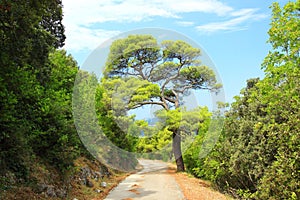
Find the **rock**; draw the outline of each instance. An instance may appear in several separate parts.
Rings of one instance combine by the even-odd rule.
[[[105,187],[103,188],[107,187],[107,183],[105,182],[101,182],[100,186],[101,184],[101,187]]]
[[[89,179],[86,179],[86,186],[91,188],[94,187],[93,181],[92,183]]]
[[[11,172],[7,172],[5,175],[6,180],[7,179],[10,184],[12,184],[12,185],[17,183],[17,179],[15,174]],[[19,182],[22,182],[20,179]]]
[[[95,172],[95,179],[99,180],[97,179],[101,178],[101,180],[104,176],[104,174],[103,176],[101,172]]]
[[[46,190],[48,187],[48,185],[44,183],[38,183],[37,186],[37,191],[38,193],[42,193],[42,192],[46,191]]]
[[[101,177],[103,177],[101,173],[100,172],[96,172],[91,169],[88,167],[82,167],[81,169],[81,173],[79,178],[80,180],[84,180],[88,178],[96,179],[97,180]]]
[[[48,186],[46,191],[46,195],[50,197],[57,197],[54,187],[55,186]]]
[[[65,190],[61,189],[62,190],[57,190],[56,193],[57,197],[58,197],[62,199],[66,197],[67,196],[67,192]]]
[[[87,185],[87,178],[82,178],[84,179],[80,178],[79,178],[81,181],[83,185]]]
[[[95,189],[96,194],[97,193],[101,193],[103,191],[99,189]]]
[[[101,174],[103,174],[109,178],[111,174],[108,170],[108,168],[104,166],[100,166],[102,167],[99,167],[101,173],[102,172]]]
[[[91,177],[92,173],[91,171],[93,171],[88,167],[82,167],[81,170],[81,176],[79,176],[83,179],[89,177]]]

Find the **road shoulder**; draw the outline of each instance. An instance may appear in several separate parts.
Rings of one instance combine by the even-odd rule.
[[[175,166],[171,164],[169,166],[168,173],[173,176],[181,189],[184,195],[187,200],[212,200],[210,199],[219,200],[233,200],[233,198],[232,198],[212,189],[211,185],[209,182],[193,177],[187,173],[184,172],[176,173],[176,166]]]

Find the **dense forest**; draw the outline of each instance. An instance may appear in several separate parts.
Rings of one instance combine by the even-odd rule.
[[[282,7],[277,3],[273,3],[268,42],[271,46],[271,50],[262,63],[261,68],[265,73],[262,79],[250,77],[245,86],[230,105],[224,102],[219,103],[220,111],[213,112],[203,105],[188,111],[181,103],[182,97],[188,95],[189,90],[209,90],[215,93],[221,86],[216,80],[214,72],[208,67],[199,65],[200,50],[182,41],[164,41],[160,45],[152,35],[133,35],[114,41],[110,48],[104,75],[101,79],[80,69],[74,58],[62,49],[65,40],[64,29],[62,22],[62,4],[61,0],[49,1],[27,1],[21,4],[17,1],[1,0],[0,9],[0,49],[0,127],[0,198],[29,199],[35,195],[37,199],[47,199],[54,197],[64,199],[73,197],[73,182],[83,169],[77,166],[82,160],[99,165],[102,176],[110,177],[116,170],[131,171],[137,164],[137,158],[142,157],[175,161],[178,171],[186,171],[199,178],[211,181],[216,189],[240,199],[286,199],[295,200],[300,198],[300,39],[300,1],[290,2]],[[154,104],[163,108],[155,112],[155,123],[144,120],[136,120],[134,115],[128,115],[128,111],[144,106]],[[45,184],[58,186],[62,194],[57,191],[51,193]],[[18,187],[23,189],[22,197],[10,196],[11,192],[17,194]],[[90,180],[85,179],[85,185],[91,185]]]
[[[71,105],[71,95],[74,81],[78,68],[76,62],[71,56],[67,56],[65,51],[56,49],[63,46],[65,38],[64,31],[64,27],[61,22],[62,18],[61,1],[28,1],[21,4],[15,1],[1,1],[1,70],[0,74],[1,88],[1,97],[0,101],[1,107],[1,134],[0,136],[1,146],[0,160],[1,172],[5,174],[6,170],[11,171],[19,179],[26,181],[29,177],[30,167],[37,157],[46,160],[62,169],[66,169],[71,162],[74,156],[79,153],[80,146],[81,144],[73,124]]]
[[[0,49],[0,64],[1,68],[0,75],[0,125],[1,129],[0,136],[0,199],[29,199],[70,198],[74,196],[79,197],[81,193],[72,194],[72,190],[80,190],[75,187],[77,182],[84,182],[84,185],[91,185],[90,176],[93,175],[94,179],[111,175],[112,171],[99,163],[95,165],[96,161],[84,147],[76,131],[72,111],[72,96],[75,79],[79,69],[76,61],[62,49],[65,40],[64,29],[62,22],[62,4],[61,0],[21,1],[0,0]],[[94,165],[95,171],[90,170]]]
[[[202,137],[198,138],[185,155],[189,171],[198,177],[213,181],[218,187],[246,199],[299,199],[300,195],[300,110],[300,56],[300,42],[299,38],[300,32],[300,1],[287,3],[282,9],[277,2],[272,5],[272,16],[268,42],[273,47],[262,63],[262,69],[265,73],[265,77],[261,80],[254,78],[248,80],[246,88],[242,89],[240,95],[235,97],[235,101],[226,113],[224,125],[220,139],[210,154],[205,158],[199,160],[196,153],[200,151]]]

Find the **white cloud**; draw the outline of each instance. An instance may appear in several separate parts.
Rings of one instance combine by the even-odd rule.
[[[99,46],[99,45],[107,40],[112,37],[119,34],[121,32],[117,31],[109,31],[101,29],[91,29],[75,25],[70,25],[66,27],[66,32],[67,38],[65,46],[65,49],[74,51],[87,50],[92,50]]]
[[[118,1],[102,0],[103,1],[95,0],[65,0],[63,1],[65,16],[67,18],[71,18],[75,21],[79,21],[85,24],[107,22],[111,21],[124,22],[130,22],[141,21],[150,17],[158,16],[163,17],[167,17],[178,18],[180,13],[199,12],[209,13],[213,13],[219,15],[224,15],[234,9],[226,5],[218,0],[184,0],[186,1],[178,0],[155,0],[151,1],[147,0],[122,0]]]
[[[165,1],[162,0],[163,2],[167,2],[167,6],[173,11],[171,12],[179,13],[196,12],[211,13],[216,14],[221,16],[224,15],[233,10],[233,8],[225,4],[218,0],[188,0],[182,1],[184,0],[177,0]]]
[[[86,48],[90,50],[94,48],[100,42],[115,35],[119,31],[110,31],[89,29],[89,26],[93,24],[107,22],[137,22],[150,19],[153,17],[173,18],[178,19],[182,13],[197,12],[212,13],[218,15],[224,15],[234,9],[222,3],[218,0],[155,0],[151,1],[145,0],[100,0],[63,0],[64,10],[64,24],[66,27],[66,31],[67,39],[65,48],[69,50],[78,51]],[[183,26],[184,22],[181,23]]]
[[[231,7],[223,3],[219,0],[156,0],[151,1],[145,0],[67,0],[63,0],[64,10],[64,20],[63,22],[66,27],[66,35],[67,37],[65,49],[73,51],[77,51],[85,49],[91,50],[105,40],[119,33],[119,30],[108,30],[91,28],[91,26],[103,23],[117,22],[122,23],[139,22],[151,19],[154,17],[173,18],[178,20],[178,25],[185,26],[195,26],[193,22],[182,20],[182,14],[187,13],[208,13],[223,17],[231,15],[233,18],[228,21],[208,24],[197,27],[197,30],[208,32],[212,32],[220,30],[230,30],[240,28],[241,24],[254,17],[258,17],[252,9],[236,11]]]
[[[180,26],[187,27],[194,26],[195,23],[191,21],[177,21],[176,24],[178,24]]]
[[[214,32],[221,31],[232,31],[243,30],[247,29],[247,23],[266,18],[268,16],[264,14],[257,14],[257,9],[243,9],[229,13],[232,18],[226,21],[209,23],[204,25],[197,26],[196,29],[201,32],[209,34]]]

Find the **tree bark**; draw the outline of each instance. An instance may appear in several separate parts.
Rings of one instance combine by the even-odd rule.
[[[185,171],[185,169],[182,155],[181,146],[181,137],[178,133],[177,135],[177,131],[175,131],[173,132],[172,143],[172,147],[174,156],[176,161],[177,169],[178,172]]]

